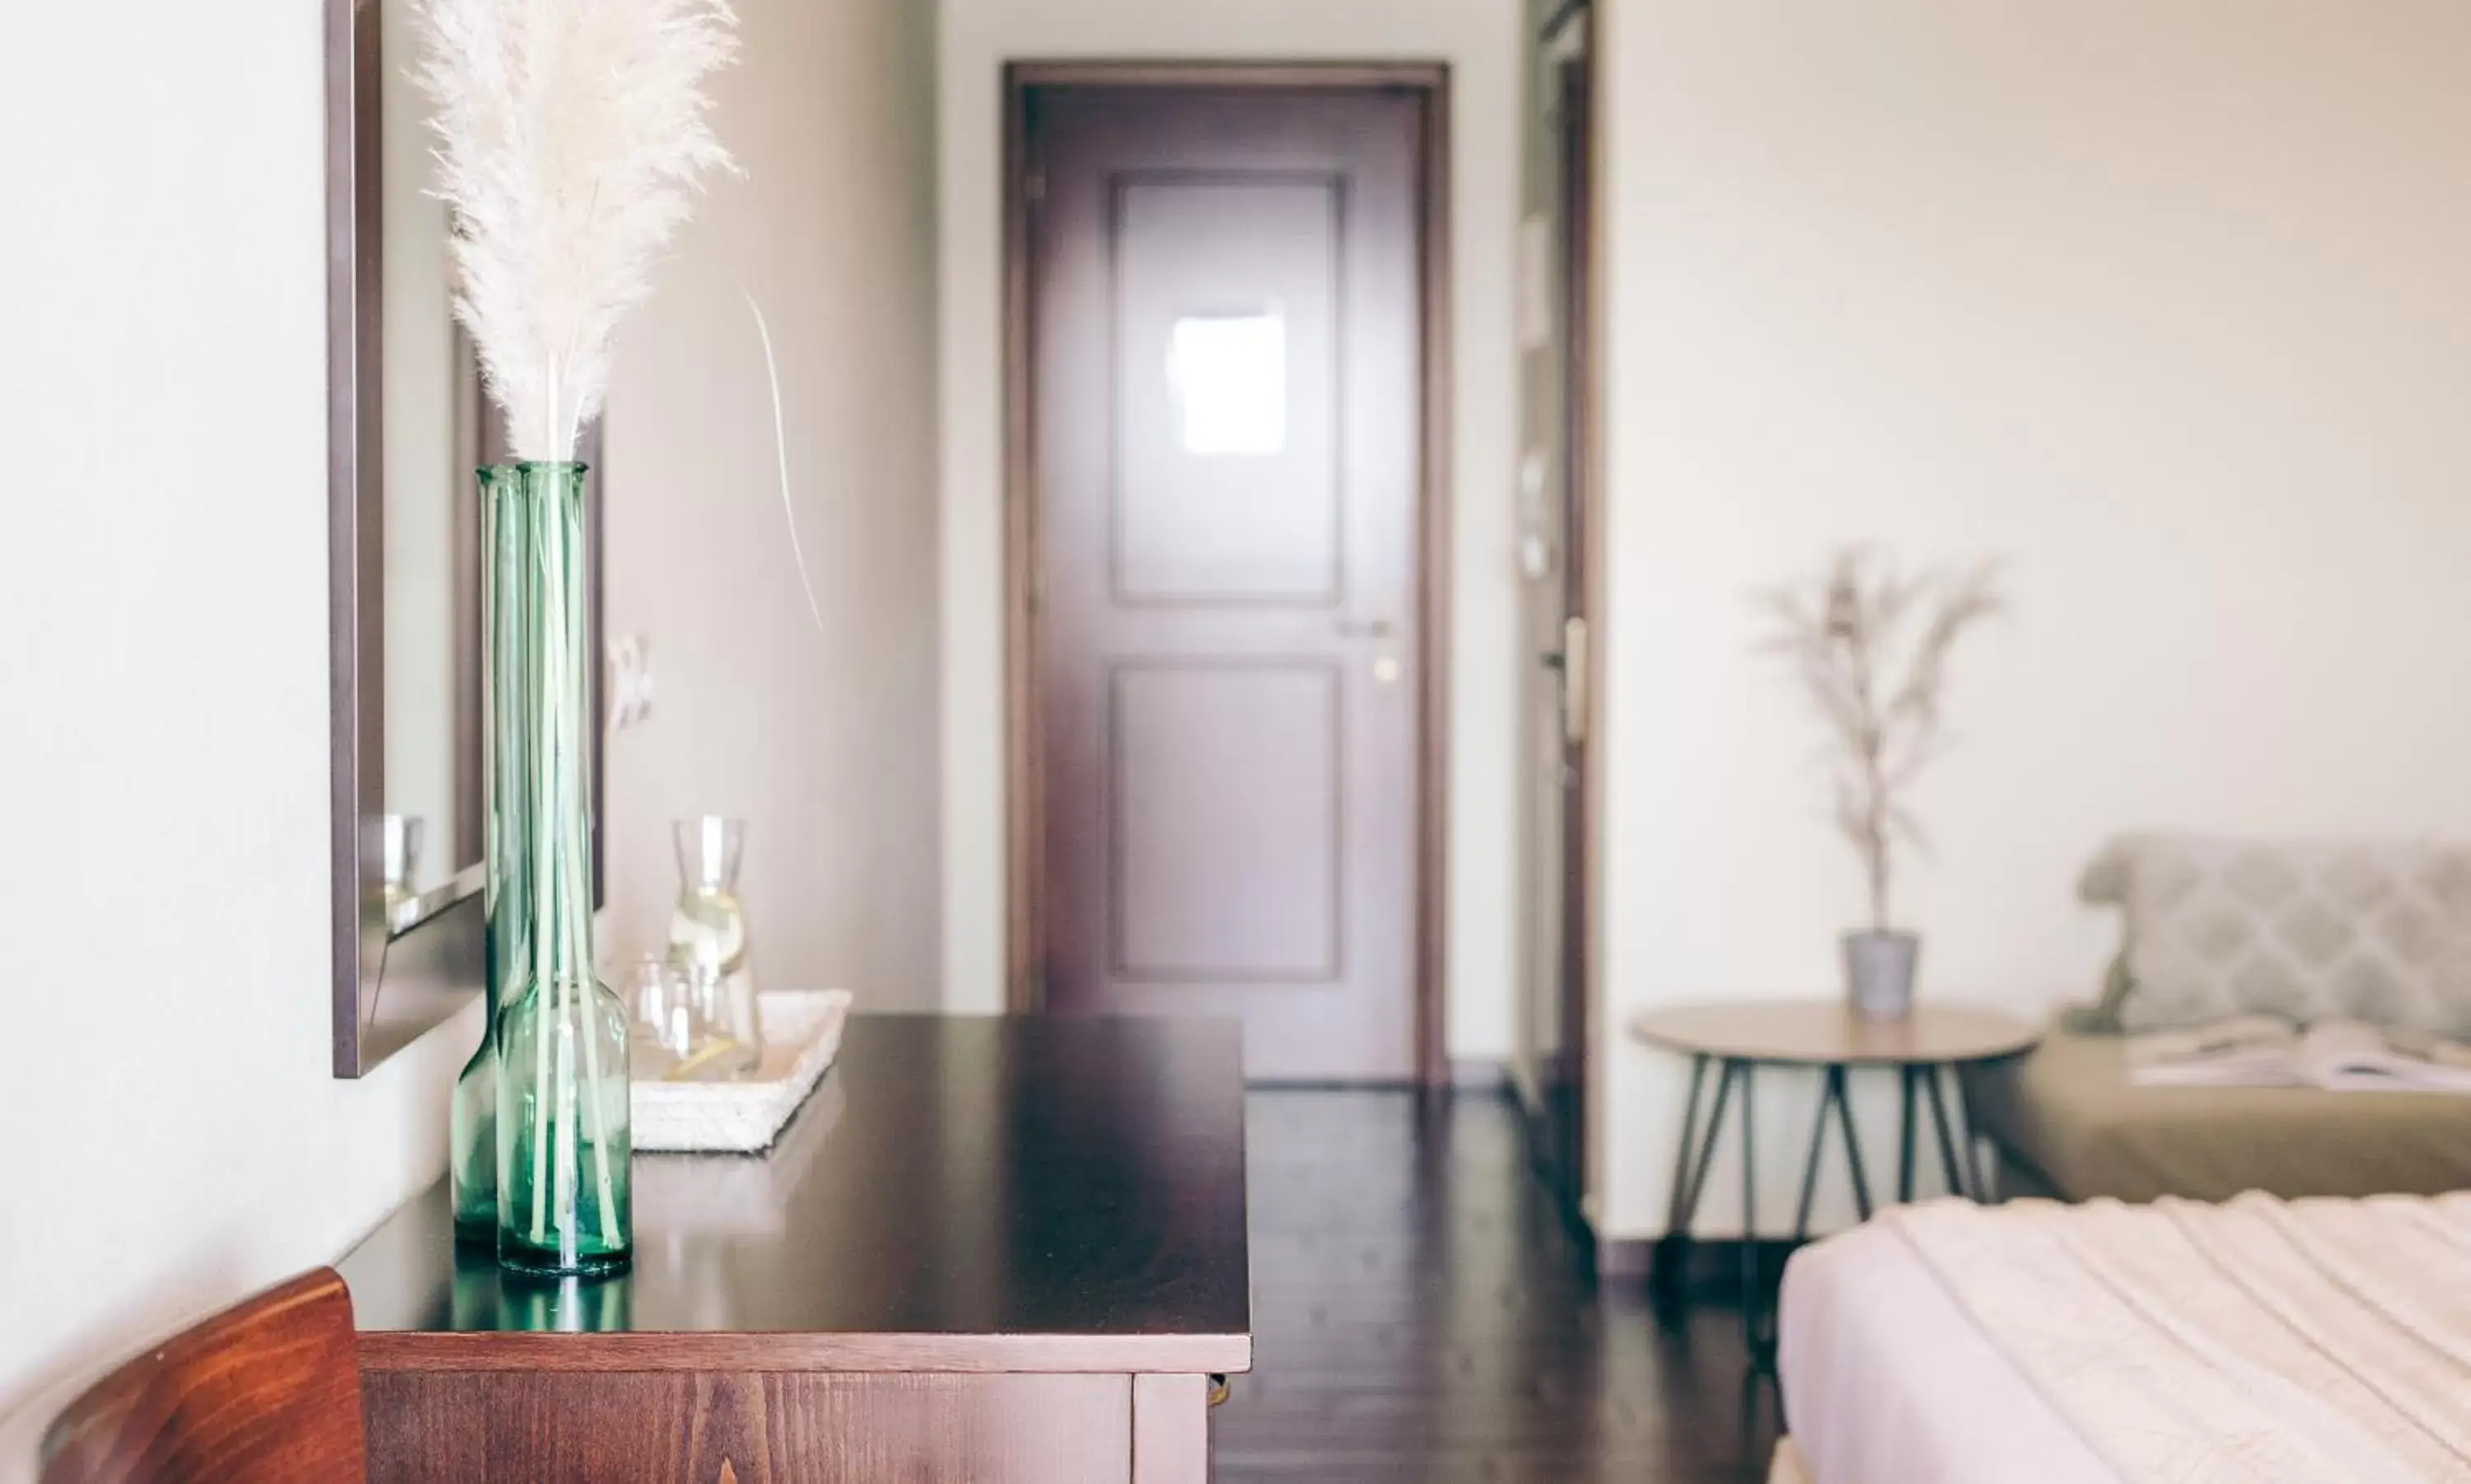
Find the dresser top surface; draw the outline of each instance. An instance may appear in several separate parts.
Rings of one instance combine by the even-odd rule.
[[[501,1273],[488,1254],[456,1247],[443,1182],[397,1213],[340,1264],[352,1292],[366,1365],[422,1369],[501,1365],[985,1370],[1244,1370],[1250,1354],[1240,1029],[1220,1022],[859,1016],[850,1023],[835,1065],[768,1155],[638,1155],[634,1161],[635,1255],[627,1274],[593,1282],[544,1283]]]

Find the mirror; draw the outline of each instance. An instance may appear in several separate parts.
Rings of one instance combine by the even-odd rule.
[[[328,0],[330,531],[333,727],[333,1046],[336,1075],[356,1077],[469,1003],[482,987],[483,680],[478,466],[506,457],[470,342],[452,318],[448,209],[435,198],[426,100],[407,70],[419,53],[413,0]],[[591,643],[600,649],[599,430],[587,436]],[[593,760],[596,883],[600,873],[598,736]]]

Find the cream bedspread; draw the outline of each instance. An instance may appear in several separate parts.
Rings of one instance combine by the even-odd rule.
[[[2148,1206],[2016,1202],[1991,1209],[1953,1202],[1894,1210],[1882,1216],[1920,1254],[1989,1338],[2126,1484],[2410,1484],[2471,1479],[2471,1195],[2291,1201],[2250,1194],[2218,1206],[2169,1199]]]

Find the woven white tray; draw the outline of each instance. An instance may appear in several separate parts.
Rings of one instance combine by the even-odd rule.
[[[835,1061],[853,999],[847,991],[765,993],[757,998],[765,1046],[762,1062],[748,1079],[723,1083],[635,1081],[631,1089],[631,1142],[641,1152],[759,1152],[770,1146]]]

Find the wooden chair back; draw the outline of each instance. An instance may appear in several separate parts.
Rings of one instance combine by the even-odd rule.
[[[66,1407],[44,1436],[40,1484],[362,1484],[365,1479],[363,1421],[353,1320],[348,1292],[338,1274],[323,1268],[274,1288],[181,1333],[106,1377]]]

